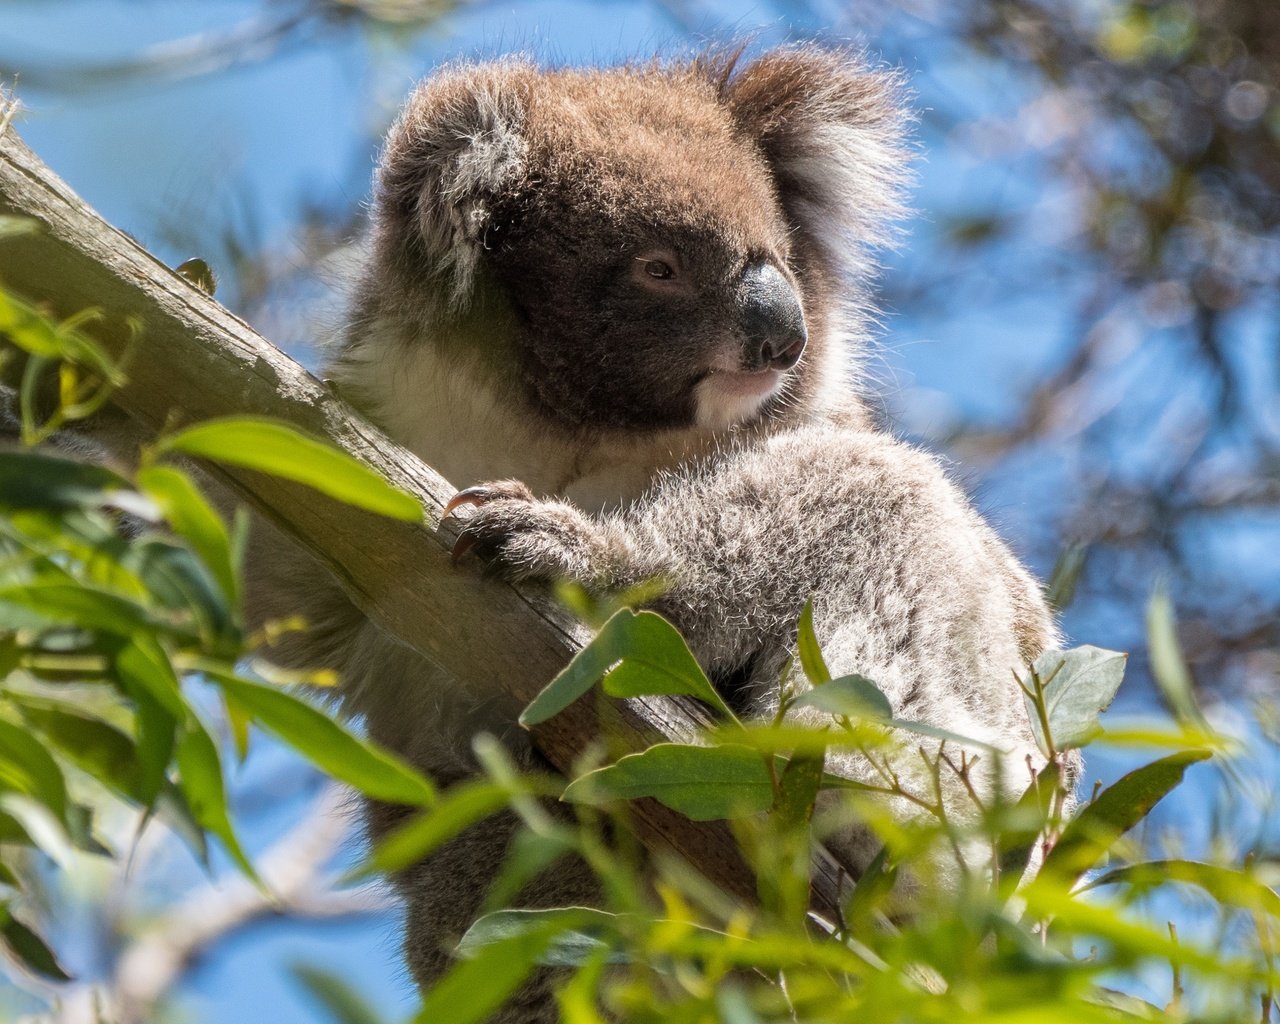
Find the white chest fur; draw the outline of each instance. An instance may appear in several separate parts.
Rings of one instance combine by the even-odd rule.
[[[420,343],[408,346],[380,337],[376,330],[342,360],[335,373],[341,388],[363,406],[388,434],[427,462],[459,489],[489,480],[517,478],[541,496],[567,497],[589,513],[614,508],[634,501],[647,490],[656,473],[708,451],[722,439],[713,431],[697,428],[639,436],[620,434],[586,440],[576,438],[521,413],[515,400],[499,394],[476,365],[453,356],[443,356],[435,345]]]

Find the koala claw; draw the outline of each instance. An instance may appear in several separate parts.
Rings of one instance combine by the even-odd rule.
[[[468,487],[456,493],[445,506],[442,512],[441,521],[449,517],[457,508],[469,505],[480,506],[497,499],[508,499],[532,501],[536,498],[526,485],[516,480],[506,480],[493,483]]]
[[[463,532],[458,537],[451,551],[451,562],[453,566],[457,567],[465,556],[476,545],[476,538],[474,534]]]
[[[597,528],[583,513],[561,502],[539,500],[522,482],[506,480],[471,487],[457,493],[444,508],[446,517],[465,504],[476,507],[459,529],[450,555],[455,566],[473,552],[485,565],[486,574],[512,582],[580,577],[592,573],[591,559],[597,544]]]

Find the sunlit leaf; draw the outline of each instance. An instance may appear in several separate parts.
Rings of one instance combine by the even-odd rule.
[[[1064,829],[1063,833],[1045,861],[1044,873],[1049,876],[1063,876],[1072,880],[1096,864],[1123,834],[1143,820],[1155,805],[1181,782],[1188,767],[1211,756],[1208,751],[1192,750],[1177,753],[1134,770],[1103,791],[1090,803],[1081,808]]]
[[[61,770],[45,746],[27,731],[5,720],[0,718],[0,785],[36,799],[61,821],[67,822],[68,800],[66,784]]]
[[[623,963],[628,961],[626,955],[609,954],[610,945],[598,936],[612,932],[617,918],[613,913],[581,907],[543,909],[504,909],[484,915],[472,924],[459,942],[454,954],[464,959],[476,958],[486,948],[519,936],[539,933],[550,927],[556,933],[539,957],[537,963],[549,966],[579,966],[604,951],[608,962]]]
[[[543,921],[540,927],[519,933],[478,949],[472,958],[460,961],[438,982],[425,992],[420,1010],[414,1019],[417,1024],[475,1024],[489,1019],[492,1013],[505,1002],[536,965],[542,955],[563,927],[562,920]]]
[[[274,734],[333,777],[350,784],[369,796],[386,802],[425,806],[433,804],[436,798],[434,786],[397,757],[358,737],[328,716],[297,697],[278,689],[245,680],[208,666],[208,677],[223,690],[226,697],[248,712],[256,723]]]
[[[423,513],[418,499],[391,486],[381,475],[352,457],[281,422],[255,417],[226,417],[198,424],[161,439],[156,448],[161,452],[175,452],[259,471],[306,485],[347,504],[407,522],[421,522]]]
[[[250,879],[257,880],[256,871],[243,850],[230,820],[221,763],[213,740],[195,717],[191,716],[185,724],[176,751],[180,788],[195,820],[201,827],[217,837],[240,869]]]
[[[663,743],[621,758],[616,764],[593,771],[573,781],[566,789],[563,798],[568,801],[593,803],[651,797],[694,820],[709,820],[743,816],[767,810],[775,800],[771,779],[762,755],[748,747],[726,744],[710,747],[671,743]]]
[[[486,818],[507,806],[509,799],[507,789],[484,779],[462,783],[446,792],[435,806],[401,825],[379,842],[367,862],[354,876],[359,877],[372,873],[393,873],[420,861],[440,846],[477,822]]]
[[[1280,894],[1256,877],[1246,868],[1236,868],[1196,861],[1174,859],[1141,862],[1112,869],[1088,882],[1086,889],[1125,884],[1142,891],[1172,882],[1194,885],[1206,892],[1220,904],[1263,912],[1280,919]]]
[[[887,722],[892,716],[892,707],[888,699],[875,683],[860,675],[854,674],[833,679],[806,692],[793,702],[792,707],[811,707],[833,715],[854,718],[866,718]]]
[[[813,612],[812,601],[807,601],[800,614],[798,622],[797,651],[802,668],[806,677],[815,688],[830,681],[831,677],[813,628]]]
[[[603,678],[605,692],[614,697],[630,697],[655,694],[682,694],[701,698],[727,716],[731,713],[694,658],[680,634],[659,615],[646,611],[637,613],[625,608],[615,613],[591,642],[576,654],[567,667],[552,680],[525,709],[519,721],[526,726],[544,722],[575,701]]]
[[[227,602],[234,604],[239,594],[228,532],[222,520],[186,474],[167,466],[149,466],[138,472],[139,485],[158,505],[171,527],[190,544],[217,581]]]
[[[1034,664],[1034,672],[1044,686],[1043,699],[1054,749],[1066,750],[1085,745],[1101,731],[1099,716],[1111,703],[1123,678],[1127,654],[1090,646],[1084,646],[1064,651],[1049,651],[1041,655]],[[1036,703],[1031,696],[1025,696],[1034,735],[1040,748],[1047,756],[1051,753]]]

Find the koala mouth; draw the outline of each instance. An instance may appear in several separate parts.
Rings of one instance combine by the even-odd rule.
[[[694,388],[696,423],[705,428],[720,429],[747,421],[756,415],[771,398],[781,389],[786,373],[778,369],[767,368],[759,371],[725,370],[714,370],[706,374]]]

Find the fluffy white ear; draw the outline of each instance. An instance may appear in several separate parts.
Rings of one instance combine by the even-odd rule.
[[[523,129],[525,114],[525,82],[534,69],[527,62],[514,60],[479,66],[462,65],[435,74],[416,89],[389,134],[379,170],[376,214],[382,245],[391,247],[387,255],[407,257],[446,283],[447,304],[455,309],[466,304],[470,295],[474,273],[496,202],[520,181],[526,169],[527,143]]]
[[[731,60],[721,67],[720,93],[743,132],[758,142],[773,170],[782,204],[798,229],[804,232],[845,272],[862,274],[868,248],[892,243],[891,221],[902,213],[902,195],[909,176],[910,157],[900,75],[888,70],[871,68],[859,54],[807,45],[773,50],[736,71]]]

